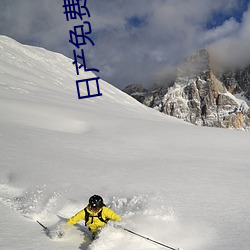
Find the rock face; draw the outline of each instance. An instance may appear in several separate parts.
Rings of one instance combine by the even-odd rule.
[[[237,98],[233,94],[242,93],[246,98],[250,96],[249,86],[250,84],[250,67],[247,69],[215,75],[211,69],[208,50],[203,49],[196,54],[188,58],[180,67],[177,71],[177,77],[173,84],[169,87],[165,86],[159,87],[155,87],[148,91],[142,88],[140,90],[130,94],[138,100],[148,106],[156,109],[166,114],[179,118],[197,125],[216,127],[243,129],[250,128],[250,110],[246,102]]]
[[[224,83],[228,91],[233,94],[242,93],[244,97],[250,100],[250,65],[244,69],[228,70],[228,71],[221,74],[218,74],[218,79]]]
[[[132,96],[137,100],[138,100],[138,101],[143,103],[144,99],[144,96],[147,91],[143,86],[144,85],[138,84],[132,84],[128,86],[124,89],[122,90],[126,93]]]

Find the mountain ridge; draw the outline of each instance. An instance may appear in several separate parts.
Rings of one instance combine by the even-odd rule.
[[[250,125],[250,110],[248,105],[250,94],[250,66],[243,69],[237,69],[227,72],[216,72],[211,62],[209,50],[203,49],[188,58],[176,69],[176,78],[170,86],[168,85],[155,86],[149,90],[139,91],[144,88],[139,85],[131,85],[122,90],[129,94],[142,103],[148,106],[168,115],[176,117],[196,125],[215,127],[243,129],[249,129]]]

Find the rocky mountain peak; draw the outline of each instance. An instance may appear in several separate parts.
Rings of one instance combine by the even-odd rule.
[[[216,127],[244,129],[250,128],[250,109],[245,101],[237,98],[232,94],[241,93],[248,97],[247,93],[250,93],[249,89],[250,81],[250,67],[240,71],[233,71],[219,74],[214,72],[212,68],[209,51],[204,48],[188,58],[177,68],[177,77],[171,86],[154,87],[148,91],[141,91],[139,97],[133,93],[129,93],[139,101],[150,107],[154,108],[168,115],[174,116],[197,125]]]
[[[206,49],[202,49],[190,57],[189,57],[178,67],[177,72],[177,77],[193,77],[197,75],[201,75],[206,73],[206,72],[210,70],[210,64],[209,53]]]

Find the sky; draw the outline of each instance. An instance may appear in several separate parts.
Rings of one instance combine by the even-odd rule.
[[[27,0],[0,0],[0,33],[11,37],[22,43],[39,46],[73,57],[73,50],[77,48],[69,42],[69,31],[78,25],[82,25],[84,20],[91,24],[91,33],[87,36],[93,41],[94,46],[88,41],[79,48],[84,49],[86,63],[88,68],[94,68],[99,70],[98,76],[121,89],[132,83],[140,83],[149,88],[155,83],[166,82],[177,65],[188,56],[203,48],[210,48],[217,61],[226,65],[236,64],[244,66],[250,62],[249,52],[250,48],[250,17],[249,0],[153,0],[131,0],[127,1],[121,0],[87,0],[86,5],[91,16],[83,15],[83,20],[78,19],[67,21],[63,6],[63,0],[56,0],[52,1],[46,0],[41,1]],[[88,32],[85,24],[84,33]],[[82,0],[81,6],[85,5]]]

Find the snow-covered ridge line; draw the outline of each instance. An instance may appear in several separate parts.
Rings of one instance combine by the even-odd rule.
[[[56,85],[57,92],[68,92],[76,98],[77,96],[76,80],[96,77],[96,75],[91,72],[85,72],[81,69],[79,76],[77,76],[73,60],[58,53],[52,52],[42,48],[27,45],[23,45],[8,37],[4,36],[0,36],[0,60],[1,84],[17,93],[22,93],[34,95],[34,90],[39,95],[43,93],[45,89],[51,90],[51,84]],[[103,80],[100,80],[101,90],[105,96],[98,98],[101,100],[105,99],[115,103],[117,102],[131,107],[140,105],[124,93]],[[17,85],[14,79],[17,78],[23,79],[24,80]],[[87,90],[82,85],[81,89],[81,93],[86,94]],[[10,82],[8,75],[12,75],[13,81]],[[90,98],[89,102],[98,101],[94,98]],[[90,90],[95,90],[95,86],[90,85]]]

